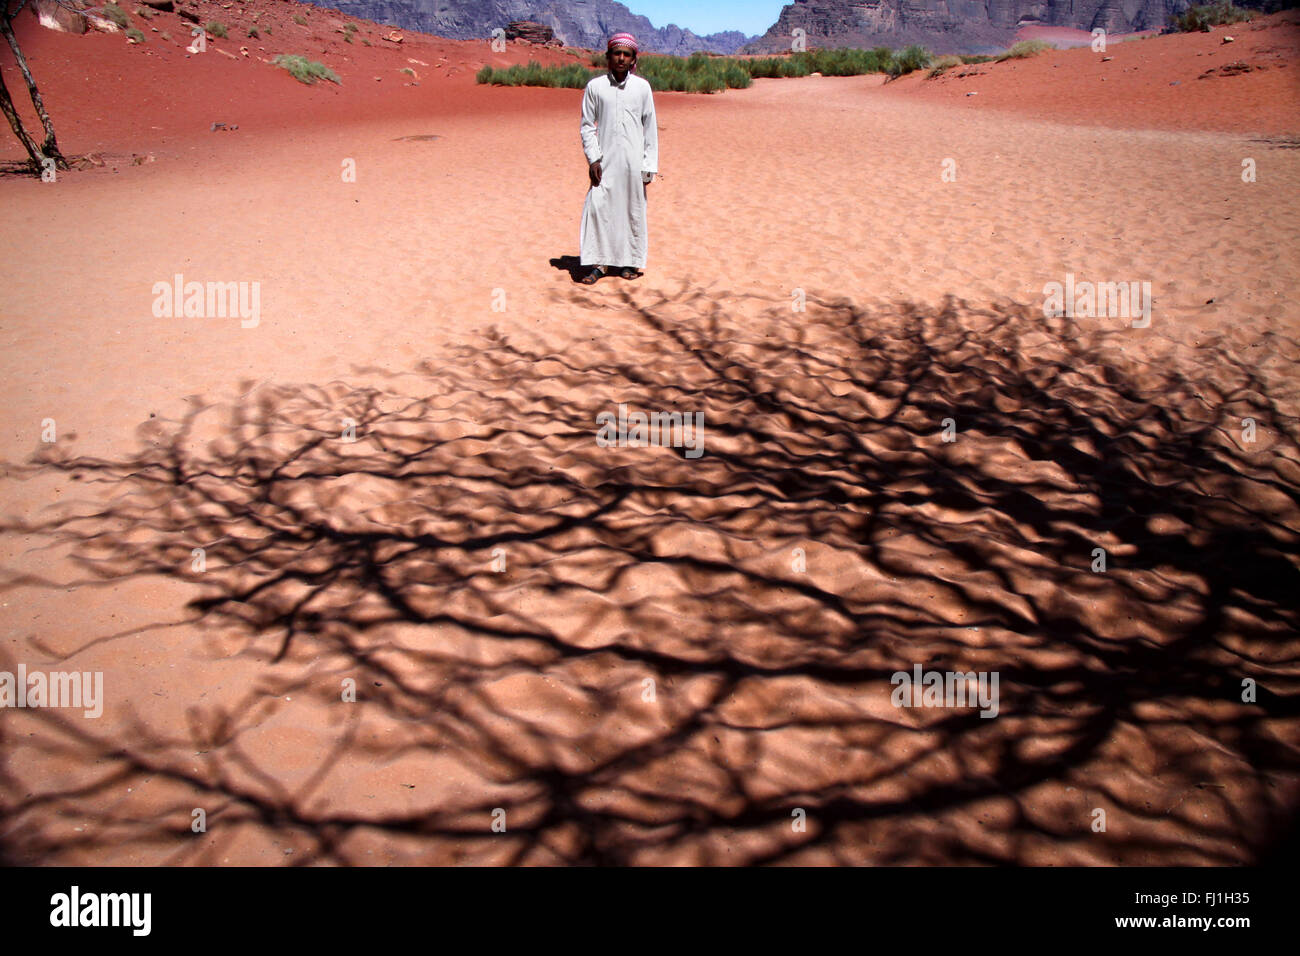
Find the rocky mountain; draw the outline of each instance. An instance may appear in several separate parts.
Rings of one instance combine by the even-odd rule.
[[[327,6],[353,16],[455,39],[489,39],[496,28],[504,29],[510,21],[531,21],[551,27],[556,38],[571,46],[602,50],[610,34],[628,30],[637,37],[644,52],[684,55],[700,50],[731,54],[751,39],[737,30],[701,36],[672,24],[658,29],[645,17],[633,13],[624,5],[613,0],[322,0],[317,6]]]
[[[805,29],[809,46],[897,47],[920,42],[935,52],[983,52],[1008,46],[1020,25],[1035,24],[1090,30],[1101,27],[1111,34],[1163,28],[1171,16],[1186,11],[1189,0],[795,0],[782,10],[777,21],[764,36],[743,48],[741,52],[775,52],[790,49],[794,28]]]

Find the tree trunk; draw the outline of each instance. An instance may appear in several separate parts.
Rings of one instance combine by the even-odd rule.
[[[0,17],[0,31],[4,36],[14,54],[15,60],[23,75],[33,102],[46,134],[46,139],[40,151],[44,156],[55,160],[56,167],[65,170],[70,168],[67,161],[60,152],[52,122],[44,106],[42,98],[12,29],[11,17],[7,13]],[[20,12],[26,4],[26,0],[17,8]]]
[[[0,76],[0,112],[3,112],[16,136],[26,149],[30,158],[30,163],[36,175],[42,173],[44,156],[35,142],[29,135],[15,109],[6,86]]]

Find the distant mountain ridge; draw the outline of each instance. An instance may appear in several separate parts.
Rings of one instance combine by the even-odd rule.
[[[616,0],[318,0],[316,6],[330,6],[352,16],[454,39],[489,39],[494,29],[503,28],[511,21],[529,20],[549,26],[565,45],[601,50],[611,33],[632,31],[646,52],[686,56],[700,50],[721,54],[789,52],[795,28],[804,30],[809,47],[901,47],[915,43],[937,52],[989,52],[1010,46],[1020,25],[1034,24],[1088,30],[1102,28],[1112,34],[1159,29],[1191,6],[1190,0],[794,0],[782,9],[775,24],[761,37],[749,37],[737,30],[701,36],[672,24],[660,28]],[[1297,5],[1297,0],[1234,0],[1240,6],[1269,11]]]
[[[1009,46],[1020,26],[1032,24],[1090,30],[1101,28],[1112,34],[1162,29],[1172,16],[1183,13],[1192,5],[1188,0],[795,0],[783,8],[776,23],[760,38],[740,48],[739,53],[765,53],[790,51],[794,29],[804,29],[809,46],[899,47],[914,43],[924,45],[934,52],[984,52]],[[1286,0],[1237,0],[1238,7],[1269,8],[1289,5]]]
[[[490,39],[495,28],[505,28],[508,22],[522,20],[534,21],[552,27],[557,38],[569,46],[603,49],[610,35],[623,31],[634,33],[644,52],[685,55],[701,50],[718,53],[733,53],[752,38],[737,30],[701,36],[671,24],[656,29],[648,18],[631,12],[624,4],[610,0],[323,0],[315,5],[328,6],[352,16],[454,39]]]

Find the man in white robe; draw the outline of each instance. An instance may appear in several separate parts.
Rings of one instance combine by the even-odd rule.
[[[580,262],[592,268],[582,281],[591,285],[609,270],[631,280],[645,268],[648,246],[646,209],[648,184],[657,172],[657,127],[651,84],[633,73],[639,48],[633,36],[622,32],[611,38],[607,50],[608,71],[587,83],[583,97],[581,137],[588,164],[591,186],[584,203],[580,232]]]

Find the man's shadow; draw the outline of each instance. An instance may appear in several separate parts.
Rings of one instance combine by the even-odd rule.
[[[573,282],[580,284],[590,271],[591,267],[582,265],[580,257],[570,256],[563,256],[549,260],[552,267],[568,272]],[[618,269],[611,270],[607,267],[605,275],[601,278],[618,278]],[[639,278],[644,274],[644,270],[638,270],[635,278]]]
[[[562,256],[550,260],[551,266],[557,269],[567,271],[574,282],[578,284],[586,274],[589,267],[583,267],[579,256]]]

